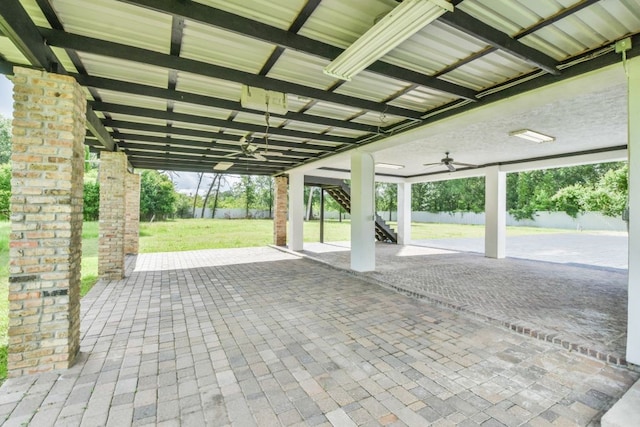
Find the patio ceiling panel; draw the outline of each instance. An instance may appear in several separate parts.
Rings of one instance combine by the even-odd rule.
[[[77,55],[80,59],[87,73],[92,76],[109,78],[128,82],[160,87],[166,87],[168,76],[168,70],[161,67],[150,65],[135,61],[131,61],[123,59],[110,58],[105,56],[82,52],[78,52]]]
[[[449,66],[487,48],[487,44],[468,34],[443,23],[436,21],[425,27],[395,49],[383,57],[383,61],[407,68],[415,71],[432,75],[437,75]]]
[[[382,103],[387,100],[395,98],[395,95],[403,92],[412,86],[408,83],[382,76],[378,74],[367,71],[362,71],[350,81],[337,81],[341,84],[334,92]],[[370,90],[373,86],[377,89],[374,91]]]
[[[272,0],[251,0],[250,2],[221,0],[193,0],[193,1],[222,10],[276,27],[285,30],[289,29],[290,25],[296,18],[307,2],[306,0],[280,0],[276,2]]]
[[[102,103],[118,104],[126,106],[138,107],[161,110],[166,109],[166,101],[158,98],[142,96],[135,96],[125,93],[101,89],[97,91]],[[99,108],[94,108],[94,110],[99,111]]]
[[[395,105],[415,110],[424,111],[444,105],[455,100],[455,99],[448,96],[444,96],[442,92],[436,91],[429,88],[418,86],[409,91],[400,95],[388,103],[391,105]]]
[[[330,61],[314,56],[289,50],[285,50],[266,76],[280,80],[284,80],[324,90],[328,89],[336,82],[334,78],[323,73],[323,68],[327,66]]]
[[[510,55],[500,51],[496,51],[485,55],[472,62],[465,64],[450,72],[441,77],[454,82],[466,82],[473,85],[474,89],[481,90],[489,88],[522,75],[537,70],[523,61]]]
[[[217,108],[209,106],[192,104],[188,103],[180,102],[174,102],[173,111],[179,113],[194,115],[211,117],[217,119],[227,119],[229,115],[229,111],[221,108]]]
[[[256,0],[249,2],[231,2],[224,0],[173,1],[169,0],[4,0],[0,2],[0,72],[10,73],[14,64],[34,65],[55,72],[70,72],[80,82],[95,109],[93,128],[103,123],[124,148],[128,144],[136,164],[204,168],[208,163],[171,155],[193,155],[199,142],[206,151],[215,139],[236,147],[241,136],[251,133],[258,144],[266,131],[264,111],[240,105],[243,84],[286,93],[289,113],[270,115],[269,145],[284,150],[293,161],[261,166],[254,160],[232,170],[279,173],[298,164],[376,140],[537,87],[572,76],[578,68],[580,74],[615,62],[613,54],[569,68],[558,64],[611,44],[623,37],[640,33],[640,5],[637,0],[495,0],[451,0],[455,8],[421,30],[348,82],[324,75],[323,68],[399,2],[392,0]],[[144,156],[144,149],[157,150],[153,145],[164,145],[162,156]],[[170,148],[177,137],[189,143],[173,153]],[[108,136],[93,132],[111,150]],[[479,91],[491,90],[491,96],[478,96]],[[293,152],[308,153],[308,158],[297,157]],[[627,54],[637,55],[638,46]],[[237,155],[231,161],[244,161]]]
[[[76,0],[54,0],[51,4],[66,31],[83,36],[115,42],[163,53],[169,53],[171,37],[171,17],[151,10],[138,8],[127,4],[110,0],[84,0],[80,2]],[[99,17],[99,19],[87,19],[87,17]]]
[[[192,21],[185,19],[180,53],[181,57],[231,68],[254,74],[259,72],[275,47],[274,45]],[[212,40],[217,41],[212,44]]]

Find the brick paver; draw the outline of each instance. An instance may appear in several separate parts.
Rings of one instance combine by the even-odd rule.
[[[545,339],[612,363],[626,364],[625,360],[627,313],[627,270],[585,265],[572,265],[508,258],[499,260],[486,258],[482,255],[426,247],[379,244],[376,248],[376,271],[361,276],[416,297],[425,298],[457,308],[541,339]],[[348,243],[322,244],[305,244],[305,253],[338,268],[349,269]]]
[[[222,425],[415,426],[587,425],[596,421],[640,375],[635,372],[585,357],[577,353],[497,327],[457,311],[405,296],[329,267],[269,248],[257,248],[142,255],[129,264],[126,280],[98,283],[83,301],[82,352],[76,365],[71,370],[8,380],[0,390],[0,421],[12,425],[153,425],[176,426]]]

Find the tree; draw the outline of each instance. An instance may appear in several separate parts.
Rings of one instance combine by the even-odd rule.
[[[204,174],[204,172],[200,172],[198,175],[198,182],[195,193],[193,201],[193,208],[192,217],[195,217],[196,206],[199,196],[199,190]]]
[[[9,162],[11,158],[11,143],[12,135],[11,120],[0,115],[0,164],[4,164]]]
[[[4,163],[6,164],[0,165],[0,218],[4,219],[8,219],[10,215],[11,184],[11,167],[9,163]]]
[[[180,193],[176,193],[176,216],[180,218],[188,218],[193,217],[191,205],[191,197],[185,194]]]
[[[256,198],[256,192],[254,180],[253,176],[243,175],[238,182],[234,185],[233,190],[234,195],[241,204],[245,210],[245,217],[248,218],[250,217],[250,210],[254,205]]]
[[[397,184],[387,183],[375,183],[376,191],[376,211],[388,211],[389,215],[387,220],[392,221],[392,212],[397,209]]]
[[[602,175],[596,183],[580,183],[560,189],[552,198],[557,210],[564,211],[572,217],[576,217],[578,213],[589,211],[597,211],[612,217],[620,216],[626,207],[628,198],[628,165],[624,164],[616,169],[609,169]]]
[[[167,176],[156,171],[146,170],[141,173],[141,192],[140,209],[141,219],[151,221],[155,219],[165,219],[174,214],[176,210],[176,195],[173,184]]]

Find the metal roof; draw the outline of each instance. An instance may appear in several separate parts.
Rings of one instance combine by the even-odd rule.
[[[634,47],[626,53],[629,58],[640,53],[640,0],[450,0],[456,9],[428,25],[346,83],[323,74],[323,68],[373,25],[374,21],[397,6],[397,0],[259,0],[236,2],[221,0],[173,1],[169,0],[1,0],[0,5],[0,72],[10,75],[15,64],[73,75],[86,90],[92,122],[103,128],[88,131],[86,141],[94,150],[124,150],[134,167],[173,170],[208,171],[219,161],[235,162],[228,173],[279,174],[309,162],[390,137],[460,111],[465,111],[622,61],[611,46],[621,38],[632,37]],[[240,105],[243,84],[285,93],[289,110],[287,114],[268,113]],[[240,137],[252,138],[259,150],[269,149],[265,161],[245,156],[240,148]]]

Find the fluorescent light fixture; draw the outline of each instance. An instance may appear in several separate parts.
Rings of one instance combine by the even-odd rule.
[[[403,165],[399,165],[386,163],[376,163],[376,167],[392,169],[403,169],[404,167]]]
[[[344,51],[323,70],[325,74],[347,81],[371,64],[383,56],[427,25],[448,11],[453,12],[454,8],[452,4],[444,0],[405,0],[386,15]]]
[[[513,131],[509,133],[510,136],[514,136],[531,141],[538,143],[551,142],[555,141],[555,137],[550,136],[537,132],[527,129],[523,129],[521,130]]]
[[[212,168],[215,170],[224,171],[229,169],[235,163],[231,162],[221,161],[223,162],[219,162]]]

